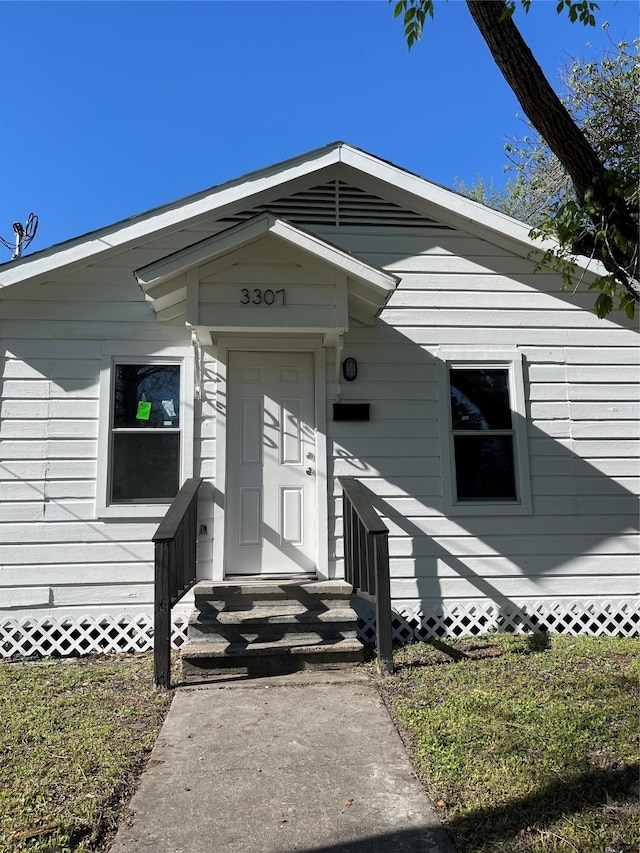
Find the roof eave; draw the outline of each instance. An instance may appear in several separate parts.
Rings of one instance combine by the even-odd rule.
[[[58,270],[88,262],[101,252],[115,249],[124,250],[128,245],[145,238],[160,236],[162,232],[174,230],[177,225],[182,225],[243,199],[333,165],[340,161],[340,149],[345,143],[338,142],[314,150],[308,153],[253,172],[196,194],[121,221],[17,260],[0,266],[0,289],[26,280],[40,278]]]
[[[35,284],[54,274],[93,262],[102,253],[124,250],[138,241],[156,237],[228,207],[237,205],[258,194],[340,163],[397,188],[429,205],[432,214],[448,224],[465,230],[524,257],[539,259],[546,250],[555,246],[554,240],[538,241],[530,237],[530,226],[359,149],[342,142],[336,142],[302,155],[253,172],[228,182],[58,245],[0,267],[0,289],[26,281]],[[577,265],[588,282],[602,273],[601,267],[585,258],[578,258]]]
[[[159,260],[134,271],[135,279],[146,293],[155,287],[190,270],[230,253],[264,236],[271,235],[362,282],[387,295],[395,289],[400,280],[398,276],[376,267],[269,212],[265,212],[191,246],[170,254]]]

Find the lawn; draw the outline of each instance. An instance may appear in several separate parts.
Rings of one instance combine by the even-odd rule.
[[[640,842],[640,808],[638,804],[638,734],[639,680],[638,641],[628,639],[493,635],[485,637],[407,646],[396,653],[396,675],[378,682],[427,788],[460,853],[638,853]],[[152,661],[149,655],[0,663],[0,850],[4,853],[81,853],[106,849],[165,716],[172,695],[152,688]]]
[[[382,682],[383,694],[423,780],[460,853],[637,853],[640,843],[640,812],[638,792],[639,677],[638,640],[537,635],[526,637],[492,635],[487,637],[411,645],[396,654],[396,674]]]
[[[128,802],[141,768],[153,744],[170,703],[171,694],[157,691],[152,686],[152,656],[144,655],[60,660],[0,662],[0,850],[4,853],[45,853],[77,853],[101,849],[114,831],[124,803]]]

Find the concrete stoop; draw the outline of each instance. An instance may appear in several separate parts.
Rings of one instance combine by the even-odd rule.
[[[324,669],[346,666],[363,661],[363,645],[356,639],[357,615],[350,603],[353,588],[343,581],[252,580],[217,583],[201,582],[195,586],[195,609],[189,621],[186,643],[181,648],[183,679],[188,682],[225,674],[274,675],[309,669]]]

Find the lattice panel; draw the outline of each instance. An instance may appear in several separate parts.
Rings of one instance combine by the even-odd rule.
[[[0,622],[0,657],[9,658],[15,656],[64,656],[114,652],[134,652],[150,650],[153,646],[153,619],[150,615],[83,617],[74,618],[68,617],[35,619],[27,617],[20,619],[5,619]],[[186,639],[188,616],[181,614],[174,617],[172,628],[172,648],[179,648]]]
[[[475,636],[491,632],[521,633],[543,631],[575,635],[584,634],[599,636],[640,636],[640,603],[623,599],[610,600],[558,601],[541,600],[515,601],[500,605],[490,601],[479,601],[444,603],[414,611],[406,610],[393,612],[393,638],[397,643],[439,637]],[[359,639],[366,645],[375,645],[375,613],[372,604],[362,601],[357,604]]]
[[[603,636],[640,636],[640,604],[624,599],[574,601],[517,601],[502,605],[487,601],[444,603],[414,611],[407,608],[393,612],[393,639],[400,643],[437,637],[472,636],[496,631],[518,633],[546,630],[551,632]],[[80,617],[3,619],[0,623],[0,657],[27,656],[65,656],[95,653],[148,651],[153,647],[153,621],[150,615],[124,616]],[[365,645],[375,645],[375,613],[371,604],[358,599],[358,636]],[[172,627],[172,648],[177,649],[186,641],[188,615],[175,614]]]

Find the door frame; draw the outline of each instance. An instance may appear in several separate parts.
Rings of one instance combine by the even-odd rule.
[[[224,581],[226,574],[226,531],[225,514],[227,475],[227,405],[229,391],[228,382],[228,369],[229,351],[255,352],[311,352],[313,356],[316,446],[316,512],[317,516],[316,557],[317,576],[319,580],[328,579],[328,544],[329,538],[328,519],[327,456],[327,423],[326,351],[320,336],[281,337],[257,337],[225,336],[217,339],[214,346],[214,354],[217,360],[216,427],[216,448],[214,494],[214,529],[212,581]]]

